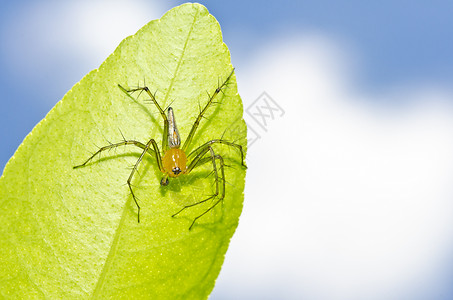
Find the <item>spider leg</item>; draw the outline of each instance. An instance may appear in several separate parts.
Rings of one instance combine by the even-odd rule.
[[[145,150],[146,146],[142,143],[134,140],[125,140],[123,141],[118,143],[112,144],[102,147],[90,157],[82,164],[73,167],[74,169],[77,168],[85,166],[88,163],[97,155],[102,152],[108,150],[122,146],[131,145],[137,146],[138,147]],[[152,149],[148,149],[149,153],[153,155],[155,155],[154,151]]]
[[[210,211],[220,203],[224,199],[225,195],[225,188],[226,184],[224,170],[224,162],[222,156],[218,155],[214,155],[214,159],[215,159],[219,160],[220,164],[220,168],[221,175],[219,176],[214,164],[213,164],[216,183],[216,192],[213,197],[213,198],[217,197],[219,192],[218,190],[218,186],[219,180],[222,180],[222,193],[220,197],[215,201],[213,205],[200,215],[195,218],[190,228],[189,229],[193,226],[197,219],[201,218],[204,215]]]
[[[212,95],[210,95],[209,99],[206,105],[203,109],[199,114],[196,120],[193,125],[191,130],[182,148],[183,151],[186,151],[192,140],[203,116],[209,107],[213,102],[214,98],[216,97],[219,92],[221,92],[224,87],[226,87],[228,82],[232,76],[234,72],[234,67],[233,69],[225,81],[220,85],[219,84],[217,88]]]
[[[209,141],[192,151],[190,154],[188,154],[187,158],[189,158],[198,153],[201,153],[207,147],[208,147],[213,144],[223,144],[227,145],[231,147],[234,147],[240,151],[241,155],[241,163],[243,167],[247,168],[247,167],[244,162],[244,158],[243,149],[241,145],[223,140],[224,139],[216,139]]]
[[[145,87],[140,87],[128,90],[123,87],[119,84],[118,83],[118,87],[130,98],[135,101],[137,99],[135,99],[129,94],[138,91],[143,92],[143,91],[147,93],[153,103],[157,108],[164,121],[164,127],[162,145],[162,151],[164,152],[169,149],[168,148],[168,127],[169,125],[167,117],[155,98],[155,94],[151,93],[148,87],[144,86]]]
[[[150,146],[152,145],[156,154],[156,159],[158,163],[158,165],[161,171],[163,171],[162,163],[159,151],[157,144],[154,139],[150,139],[150,140],[146,145],[142,153],[136,162],[127,181],[128,186],[135,203],[138,209],[138,224],[140,221],[140,207],[138,203],[137,199],[133,191],[131,182],[134,175],[138,168],[138,166],[142,160],[145,154],[150,150]]]
[[[154,154],[159,168],[163,173],[163,167],[159,149],[154,139],[152,139],[145,145],[140,142],[132,140],[126,140],[122,142],[117,143],[102,147],[82,164],[72,168],[77,168],[85,166],[89,162],[98,154],[104,151],[114,148],[127,145],[134,145],[144,150],[135,164],[127,181],[128,186],[130,190],[134,200],[138,208],[138,223],[139,219],[140,207],[138,203],[135,195],[132,189],[131,181],[145,153]],[[150,148],[152,145],[153,149]]]
[[[213,205],[211,206],[201,214],[194,219],[189,228],[191,230],[196,221],[214,208],[219,203],[224,199],[225,195],[225,188],[224,163],[223,159],[220,155],[216,155],[210,145],[204,149],[202,153],[199,153],[189,165],[188,169],[186,172],[186,174],[190,173],[195,167],[203,164],[208,161],[212,162],[213,169],[215,177],[216,191],[213,195],[205,199],[195,203],[185,206],[171,217],[174,217],[183,211],[188,208],[193,207],[206,202],[219,196],[221,190],[221,194],[219,198],[215,201]],[[220,167],[218,170],[216,163],[217,159],[220,163]],[[202,157],[208,152],[210,153],[210,157]],[[222,180],[222,190],[219,186],[219,181]],[[218,171],[220,169],[221,176],[219,176]]]

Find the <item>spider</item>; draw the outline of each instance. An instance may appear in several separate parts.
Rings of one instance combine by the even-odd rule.
[[[164,126],[162,142],[162,153],[155,140],[151,138],[146,144],[135,140],[127,140],[123,138],[123,141],[102,147],[83,163],[73,167],[74,169],[84,166],[100,153],[107,150],[122,146],[133,145],[143,150],[141,154],[133,167],[127,182],[130,192],[137,207],[137,219],[140,223],[140,207],[131,184],[134,175],[145,154],[154,155],[159,168],[163,175],[160,181],[160,185],[165,186],[169,185],[169,178],[174,178],[184,175],[188,175],[197,167],[207,163],[211,162],[215,181],[215,193],[207,198],[198,202],[187,205],[171,216],[176,216],[186,209],[199,205],[213,199],[217,198],[211,206],[193,220],[189,228],[190,231],[197,220],[210,211],[224,199],[225,195],[225,182],[224,161],[221,155],[216,154],[211,146],[214,144],[222,144],[239,149],[241,156],[241,165],[246,168],[242,146],[236,143],[227,141],[221,138],[211,140],[203,144],[188,154],[186,152],[190,145],[201,120],[208,109],[213,103],[214,98],[227,87],[228,82],[234,73],[234,68],[225,81],[219,85],[212,95],[208,95],[209,99],[205,107],[201,110],[193,125],[187,138],[181,148],[181,139],[177,127],[173,110],[170,106],[167,109],[167,116],[157,102],[154,94],[150,92],[149,88],[145,86],[127,90],[118,83],[118,86],[126,95],[135,100],[131,95],[133,92],[146,92],[150,98],[152,102],[158,109],[163,120]]]

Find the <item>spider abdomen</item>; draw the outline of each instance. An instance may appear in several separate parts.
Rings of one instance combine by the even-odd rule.
[[[162,159],[163,168],[166,174],[171,177],[176,177],[182,174],[186,171],[186,167],[187,159],[185,152],[181,149],[177,148],[171,148],[166,151]]]

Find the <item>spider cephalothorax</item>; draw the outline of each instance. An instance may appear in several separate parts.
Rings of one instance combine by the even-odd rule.
[[[222,144],[237,148],[240,152],[241,156],[241,164],[245,168],[242,146],[238,144],[221,139],[210,140],[186,155],[186,152],[193,138],[203,116],[212,103],[214,98],[226,87],[228,82],[234,73],[234,68],[223,84],[219,85],[212,95],[210,95],[207,104],[200,112],[189,134],[181,148],[181,139],[176,124],[174,113],[170,106],[167,110],[167,116],[157,102],[155,97],[146,86],[128,90],[124,89],[121,85],[118,85],[120,89],[133,99],[131,95],[135,91],[146,92],[159,111],[164,121],[164,126],[162,144],[162,154],[160,151],[157,144],[154,139],[150,139],[146,144],[133,140],[125,140],[121,142],[102,147],[82,164],[74,167],[75,168],[84,166],[94,158],[100,152],[121,146],[128,145],[135,145],[143,150],[134,167],[127,181],[128,186],[136,205],[138,209],[138,222],[140,222],[140,207],[133,191],[131,182],[138,166],[146,153],[154,155],[159,168],[163,174],[160,183],[163,187],[169,184],[169,177],[173,178],[190,173],[194,168],[208,162],[212,163],[213,171],[215,178],[216,193],[208,198],[195,203],[185,206],[171,217],[173,217],[177,215],[185,209],[207,202],[209,200],[217,198],[211,206],[200,215],[195,218],[189,228],[189,231],[193,226],[195,221],[211,210],[225,198],[225,185],[224,162],[222,156],[216,154],[211,146],[214,144]]]

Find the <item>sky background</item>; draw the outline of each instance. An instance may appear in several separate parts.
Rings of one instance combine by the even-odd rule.
[[[211,299],[453,299],[453,293],[453,103],[453,1],[292,1],[284,0],[265,4],[261,1],[201,1],[219,21],[235,67],[252,143],[249,150],[244,210]],[[182,1],[133,1],[18,1],[3,3],[0,13],[0,105],[0,168],[1,170],[25,137],[75,83],[91,70],[98,67],[123,39]],[[251,117],[266,99],[278,111],[263,125],[262,120]]]

